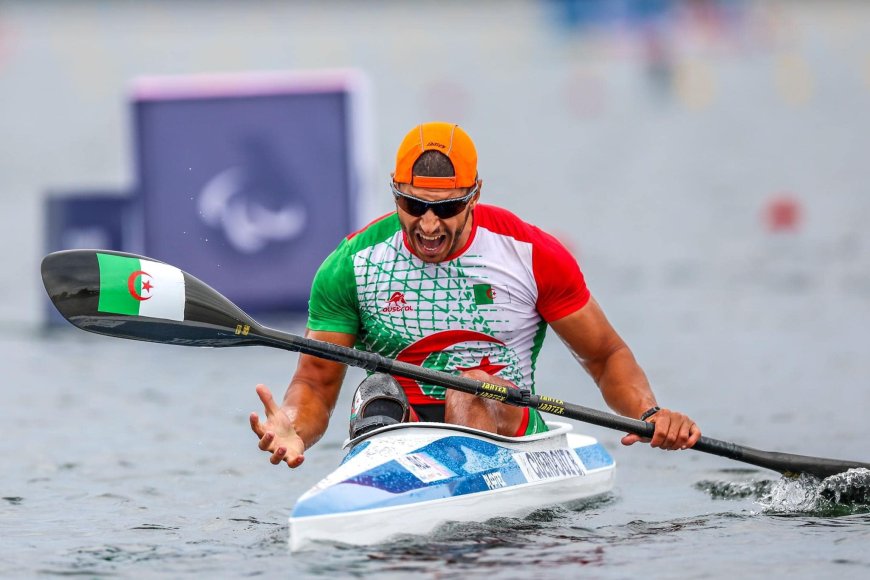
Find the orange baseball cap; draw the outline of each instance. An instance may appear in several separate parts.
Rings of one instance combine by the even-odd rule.
[[[477,179],[477,153],[473,142],[467,133],[456,124],[440,122],[431,122],[418,125],[407,134],[398,149],[395,170],[393,178],[396,183],[408,183],[420,187],[438,189],[464,188],[473,186]],[[429,150],[436,150],[446,155],[452,162],[455,175],[451,177],[412,176],[413,165],[422,153]]]

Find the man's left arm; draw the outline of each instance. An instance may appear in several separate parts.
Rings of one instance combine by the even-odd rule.
[[[647,411],[658,405],[646,376],[629,348],[611,325],[595,300],[591,298],[586,306],[549,324],[571,350],[599,387],[607,405],[616,412],[627,417],[638,418]],[[701,435],[701,431],[691,418],[683,414],[663,407],[646,420],[655,423],[655,432],[650,442],[651,446],[671,450],[685,449],[693,446]],[[644,439],[630,433],[621,440],[627,446]]]

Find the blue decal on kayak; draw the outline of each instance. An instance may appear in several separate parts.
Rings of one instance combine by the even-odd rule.
[[[613,465],[614,460],[606,450],[600,443],[596,444],[577,448],[575,450],[587,470],[592,470]]]
[[[394,459],[328,488],[296,504],[291,516],[300,517],[348,512],[425,502],[438,499],[461,496],[528,483],[513,456],[514,450],[470,437],[450,436],[415,450],[414,454],[425,454],[455,475],[425,483]],[[575,449],[586,468],[591,470],[612,465],[614,461],[600,443]],[[343,462],[360,451],[355,447]]]
[[[508,449],[488,442],[473,438],[458,436],[441,439],[412,452],[428,456],[455,474],[455,477],[427,483],[423,482],[395,461],[390,462],[354,478],[349,479],[346,483],[357,483],[376,486],[394,493],[401,493],[410,489],[441,485],[446,481],[451,481],[456,491],[454,495],[487,489],[482,480],[482,472],[498,469],[503,471],[507,469],[513,469],[519,477],[513,478],[513,484],[525,483],[525,479],[512,458],[512,452]],[[407,477],[397,477],[397,470]]]
[[[424,482],[394,459],[346,480],[298,503],[293,511],[293,517],[299,517],[386,507],[414,503],[487,491],[497,482],[500,488],[526,483],[526,479],[512,457],[512,450],[475,438],[457,436],[444,438],[415,450],[414,454],[425,454],[456,475],[435,481]],[[497,471],[499,476],[491,475]]]
[[[347,462],[368,446],[370,443],[370,441],[363,441],[352,448],[344,458],[341,462],[342,465]]]

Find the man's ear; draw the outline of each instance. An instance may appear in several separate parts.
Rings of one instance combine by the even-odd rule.
[[[483,180],[479,179],[478,178],[477,183],[478,190],[474,198],[474,203],[476,203],[479,201],[481,193],[483,186]]]
[[[482,185],[482,181],[478,180],[478,190],[473,198],[470,200],[468,205],[473,209],[476,206],[480,199]]]

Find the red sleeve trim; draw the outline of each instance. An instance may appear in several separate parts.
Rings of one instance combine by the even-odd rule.
[[[556,321],[583,308],[591,300],[591,293],[586,287],[583,293],[570,302],[566,302],[559,308],[548,309],[547,313],[541,312],[542,316],[547,323]],[[540,313],[541,309],[539,300],[538,308]]]
[[[538,295],[537,308],[542,317],[548,322],[560,319],[584,307],[590,300],[591,294],[586,285],[584,277],[576,260],[560,241],[551,235],[541,232],[543,235],[539,243],[533,245],[533,270],[538,286]]]

